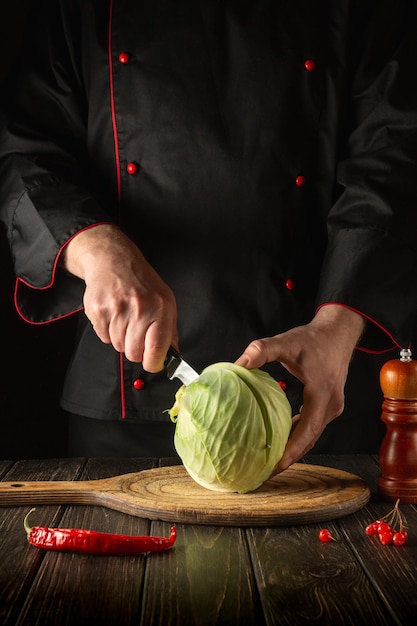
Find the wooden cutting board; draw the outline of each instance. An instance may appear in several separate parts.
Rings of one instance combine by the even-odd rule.
[[[354,512],[364,506],[370,498],[370,490],[364,481],[357,476],[337,469],[305,464],[294,464],[284,472],[270,479],[254,492],[243,494],[217,492],[201,487],[190,477],[183,466],[169,466],[103,479],[84,481],[56,481],[0,482],[0,506],[51,504],[78,504],[103,506],[136,516],[173,523],[187,523],[232,526],[262,526],[302,524],[335,519]]]

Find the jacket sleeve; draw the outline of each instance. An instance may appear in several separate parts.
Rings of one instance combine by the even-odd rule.
[[[338,183],[342,191],[328,218],[328,247],[323,268],[318,296],[318,306],[332,302],[341,303],[364,314],[371,322],[362,342],[363,348],[380,349],[394,346],[409,347],[416,324],[417,298],[417,82],[414,78],[417,55],[416,11],[414,2],[382,2],[369,3],[373,8],[366,20],[362,38],[353,42],[352,49],[353,76],[349,118],[350,133],[338,169]],[[386,333],[376,332],[377,328],[383,329]]]
[[[23,317],[34,322],[42,322],[66,315],[82,307],[83,282],[67,274],[59,268],[59,254],[70,238],[80,230],[101,222],[113,221],[111,216],[96,199],[86,180],[85,174],[88,170],[86,119],[88,114],[87,100],[83,84],[79,50],[75,47],[82,38],[80,12],[77,0],[34,0],[30,16],[20,65],[11,74],[3,93],[6,94],[1,121],[0,148],[0,216],[6,227],[17,279],[16,288],[16,306]]]

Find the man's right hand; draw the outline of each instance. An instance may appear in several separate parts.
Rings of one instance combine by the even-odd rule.
[[[141,362],[146,371],[155,372],[162,370],[169,345],[177,345],[177,312],[175,298],[171,290],[146,260],[138,248],[115,224],[100,224],[81,231],[70,240],[63,251],[60,261],[62,266],[69,272],[85,281],[84,307],[86,315],[91,322],[98,337],[105,343],[112,344],[117,351],[124,353],[127,359],[136,362]]]

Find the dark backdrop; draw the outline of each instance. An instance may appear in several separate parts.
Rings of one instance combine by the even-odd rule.
[[[5,459],[54,457],[66,456],[66,417],[59,405],[59,397],[72,343],[75,318],[40,326],[26,324],[16,313],[13,302],[14,278],[11,259],[3,225],[0,224],[0,353],[1,357],[0,384],[0,458]],[[4,80],[8,72],[12,71],[19,54],[23,29],[30,0],[0,0],[0,88],[4,88]]]

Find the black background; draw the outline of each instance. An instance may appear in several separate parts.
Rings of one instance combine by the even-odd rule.
[[[59,397],[72,343],[75,318],[40,326],[27,324],[18,315],[13,305],[14,277],[10,254],[3,227],[0,223],[0,326],[1,330],[0,349],[1,358],[0,385],[0,459],[59,457],[66,455],[66,417],[59,405]],[[0,88],[4,89],[4,80],[8,72],[12,71],[19,55],[25,21],[31,0],[0,0]]]

